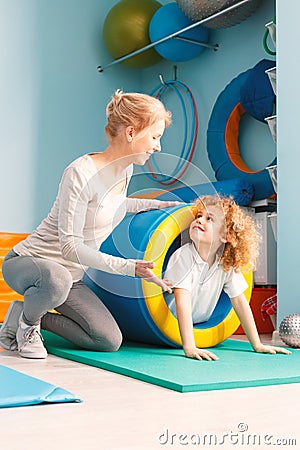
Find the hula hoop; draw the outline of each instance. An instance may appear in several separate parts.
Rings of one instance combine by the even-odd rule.
[[[179,157],[178,163],[170,175],[162,175],[154,154],[152,157],[152,162],[154,169],[151,166],[150,162],[148,161],[143,169],[148,178],[153,179],[161,184],[165,186],[169,186],[177,182],[183,175],[186,171],[193,157],[195,151],[198,133],[198,129],[199,125],[198,120],[198,114],[195,100],[191,91],[185,84],[176,80],[164,81],[164,84],[156,87],[150,94],[161,100],[163,95],[170,89],[177,95],[183,112],[184,126],[184,131],[183,142]],[[187,109],[184,98],[180,90],[181,88],[185,94],[192,111],[191,118],[191,129],[188,137],[189,122]]]

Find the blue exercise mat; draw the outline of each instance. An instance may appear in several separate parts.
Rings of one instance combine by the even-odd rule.
[[[82,350],[71,343],[51,333],[43,331],[46,347],[50,353],[68,359],[114,372],[177,391],[182,392],[191,392],[274,385],[294,383],[300,383],[300,351],[295,350],[291,355],[275,354],[277,355],[255,353],[248,342],[228,340],[211,349],[220,359],[216,361],[200,361],[186,358],[183,351],[179,349],[165,348],[143,344],[125,342],[118,352],[97,352]]]
[[[4,366],[0,366],[0,408],[33,405],[44,403],[82,402],[77,398],[71,393],[61,388],[45,382]]]

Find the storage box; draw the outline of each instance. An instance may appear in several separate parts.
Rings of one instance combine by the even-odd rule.
[[[272,214],[268,216],[270,221],[274,236],[274,237],[277,242],[277,213],[273,212],[275,213],[272,213]]]
[[[254,280],[254,285],[258,286],[262,286],[268,287],[277,285],[277,247],[271,224],[268,212],[260,212],[255,214],[255,219],[258,224],[260,228],[259,230],[261,234],[262,238],[260,245],[260,252],[257,265],[257,269],[253,272]]]

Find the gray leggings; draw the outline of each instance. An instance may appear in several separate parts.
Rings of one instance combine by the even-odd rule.
[[[6,256],[3,262],[2,269],[3,276],[7,284],[14,290],[24,296],[24,303],[23,320],[29,325],[41,324],[42,329],[50,331],[74,343],[82,348],[95,351],[117,351],[121,345],[122,337],[119,327],[111,314],[101,300],[81,281],[73,282],[70,272],[63,266],[51,260],[26,256],[19,256],[12,250]],[[54,308],[59,314],[46,312]]]

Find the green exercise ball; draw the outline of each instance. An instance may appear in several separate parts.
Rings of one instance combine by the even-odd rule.
[[[121,0],[109,12],[105,20],[103,30],[103,39],[106,47],[111,56],[115,59],[119,58],[150,44],[150,40],[148,31],[150,22],[153,15],[162,5],[157,0]],[[153,65],[163,58],[152,48],[122,62],[125,66],[136,68],[144,68]]]

